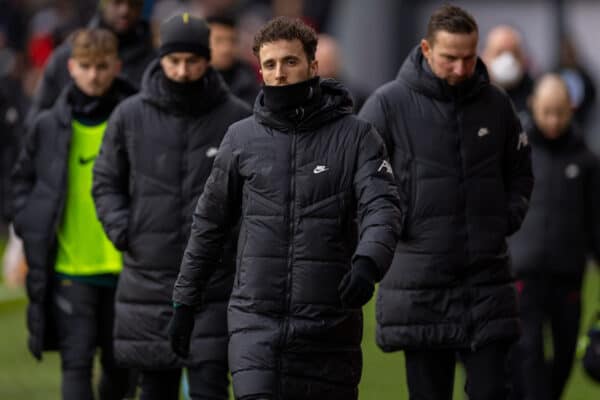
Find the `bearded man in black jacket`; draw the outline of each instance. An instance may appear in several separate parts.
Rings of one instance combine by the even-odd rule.
[[[411,399],[448,399],[451,395],[457,353],[466,367],[467,377],[466,391],[472,399],[506,399],[509,379],[505,366],[508,349],[519,333],[516,293],[510,273],[506,237],[518,230],[525,215],[533,183],[528,142],[508,96],[490,84],[485,66],[477,56],[478,29],[475,20],[461,8],[443,5],[431,16],[426,37],[411,53],[401,68],[397,79],[376,90],[358,115],[375,124],[387,143],[402,195],[403,235],[397,246],[392,266],[380,286],[377,305],[377,342],[384,351],[405,350],[408,383]]]
[[[172,353],[167,335],[172,311],[171,295],[190,230],[192,213],[210,172],[221,141],[229,125],[249,115],[249,107],[230,93],[219,74],[210,67],[209,29],[205,21],[186,14],[176,15],[161,24],[159,59],[150,64],[145,74],[141,92],[118,107],[108,125],[100,154],[95,164],[93,193],[98,215],[110,239],[124,254],[124,265],[116,296],[115,349],[117,362],[141,370],[142,399],[178,399],[181,367],[188,367],[191,399],[226,399],[228,395],[227,338],[226,308],[233,281],[233,257],[216,260],[223,265],[208,286],[202,313],[190,316],[197,319],[192,341],[194,349],[185,360]]]
[[[180,354],[188,353],[191,325],[190,310],[205,303],[206,284],[217,268],[227,233],[241,219],[235,284],[229,304],[229,358],[235,396],[239,399],[310,399],[349,400],[357,398],[361,370],[362,306],[371,298],[375,283],[381,279],[390,264],[398,233],[398,201],[391,168],[382,141],[370,125],[352,115],[352,102],[348,91],[337,82],[318,78],[315,57],[317,38],[315,32],[298,20],[281,17],[268,22],[255,36],[254,52],[258,56],[265,85],[255,102],[254,115],[231,126],[223,141],[212,172],[195,210],[191,234],[173,295],[177,306],[171,331],[173,349]],[[358,219],[359,239],[356,244],[354,219]]]

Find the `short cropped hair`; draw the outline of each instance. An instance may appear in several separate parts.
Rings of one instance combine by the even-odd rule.
[[[473,16],[461,8],[453,5],[446,4],[435,10],[431,16],[428,23],[426,38],[428,42],[432,44],[435,40],[435,36],[438,31],[446,31],[450,33],[458,33],[469,34],[473,32],[478,32],[478,26]]]
[[[297,39],[301,42],[309,62],[314,61],[318,40],[317,34],[314,30],[299,19],[287,17],[278,17],[271,20],[258,31],[254,38],[253,49],[254,54],[258,59],[260,49],[263,44],[283,40],[291,41]]]
[[[235,17],[231,14],[216,14],[205,17],[206,21],[209,25],[212,24],[222,25],[232,29],[237,29],[237,22]]]
[[[77,59],[93,59],[109,55],[118,55],[118,40],[114,34],[109,30],[100,28],[94,29],[83,28],[77,30],[70,36],[71,48],[71,57]]]

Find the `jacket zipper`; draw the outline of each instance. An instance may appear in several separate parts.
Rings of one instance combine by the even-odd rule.
[[[67,186],[67,180],[69,165],[69,155],[72,138],[72,129],[69,125],[69,136],[66,144],[66,156],[64,162],[64,167],[60,186],[63,190],[54,220],[51,235],[52,233],[52,242],[50,248],[54,248],[56,246],[58,230],[58,227],[62,219],[64,211],[64,207],[66,202]],[[56,251],[52,249],[52,253],[56,253]],[[54,263],[57,261],[53,260],[51,261]],[[57,256],[54,254],[54,258]]]
[[[462,114],[458,103],[455,99],[454,107],[455,106],[457,128],[456,132],[457,136],[456,140],[457,150],[460,191],[460,196],[464,221],[465,248],[464,249],[465,263],[468,263],[469,257],[469,253],[468,249],[469,239],[467,215],[467,203],[465,184],[464,158],[462,153],[463,147],[463,123]],[[473,336],[473,320],[471,306],[472,308],[473,295],[471,286],[466,281],[468,277],[464,276],[464,288],[465,292],[464,296],[465,312],[465,328],[470,349],[475,352],[477,345]]]
[[[279,374],[281,374],[282,368],[281,362],[282,360],[282,350],[286,341],[289,329],[289,323],[291,302],[292,272],[294,261],[294,255],[295,249],[294,245],[295,229],[296,188],[295,187],[296,163],[296,152],[297,132],[295,128],[291,134],[290,169],[289,212],[289,225],[288,229],[289,233],[288,261],[286,281],[285,300],[285,307],[284,311],[282,333],[280,338],[279,355],[277,363]],[[283,394],[282,379],[279,379],[279,392]]]

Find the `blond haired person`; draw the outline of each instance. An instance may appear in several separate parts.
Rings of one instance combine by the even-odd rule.
[[[28,266],[27,283],[29,303],[27,315],[30,352],[40,360],[44,350],[59,349],[62,369],[62,399],[93,400],[92,377],[93,360],[97,347],[101,349],[102,376],[99,389],[100,399],[121,399],[127,388],[127,372],[116,367],[113,359],[112,338],[114,292],[122,265],[121,255],[108,239],[96,217],[91,193],[93,164],[99,149],[109,115],[120,101],[135,91],[130,85],[116,78],[121,66],[117,51],[117,40],[110,31],[81,29],[71,37],[72,54],[68,61],[68,69],[73,81],[66,86],[52,108],[41,113],[32,125],[14,171],[14,229],[23,240]]]

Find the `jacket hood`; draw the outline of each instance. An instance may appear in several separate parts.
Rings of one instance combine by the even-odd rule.
[[[165,83],[166,78],[162,69],[159,59],[155,59],[150,63],[145,72],[142,81],[141,95],[143,100],[158,107],[174,113],[195,115],[204,113],[225,101],[229,94],[229,90],[220,75],[211,67],[208,68],[205,74],[201,79],[202,83],[198,93],[194,93],[186,96],[169,89]]]
[[[71,124],[72,116],[72,107],[69,103],[68,99],[69,97],[69,93],[75,84],[72,79],[63,89],[52,108],[62,125],[67,126]],[[116,77],[110,90],[109,91],[110,95],[117,97],[115,103],[117,104],[121,101],[137,92],[136,88],[128,81],[120,77]]]
[[[414,90],[424,94],[426,96],[442,101],[465,100],[474,96],[484,87],[490,85],[490,79],[486,67],[480,58],[477,59],[474,75],[464,82],[454,86],[450,85],[444,80],[437,77],[430,71],[424,67],[425,59],[422,53],[420,46],[416,46],[411,52],[401,67],[397,76],[397,80],[402,80]]]
[[[308,114],[301,118],[299,122],[295,122],[286,117],[284,113],[274,112],[265,106],[263,89],[259,92],[254,105],[254,114],[257,121],[262,124],[281,131],[288,131],[292,130],[303,131],[309,131],[347,115],[352,114],[353,106],[353,100],[348,90],[339,82],[335,80],[327,78],[327,79],[320,78],[319,83],[321,94],[318,100],[318,106],[311,109]],[[296,111],[300,113],[305,113],[305,108],[300,106]]]

